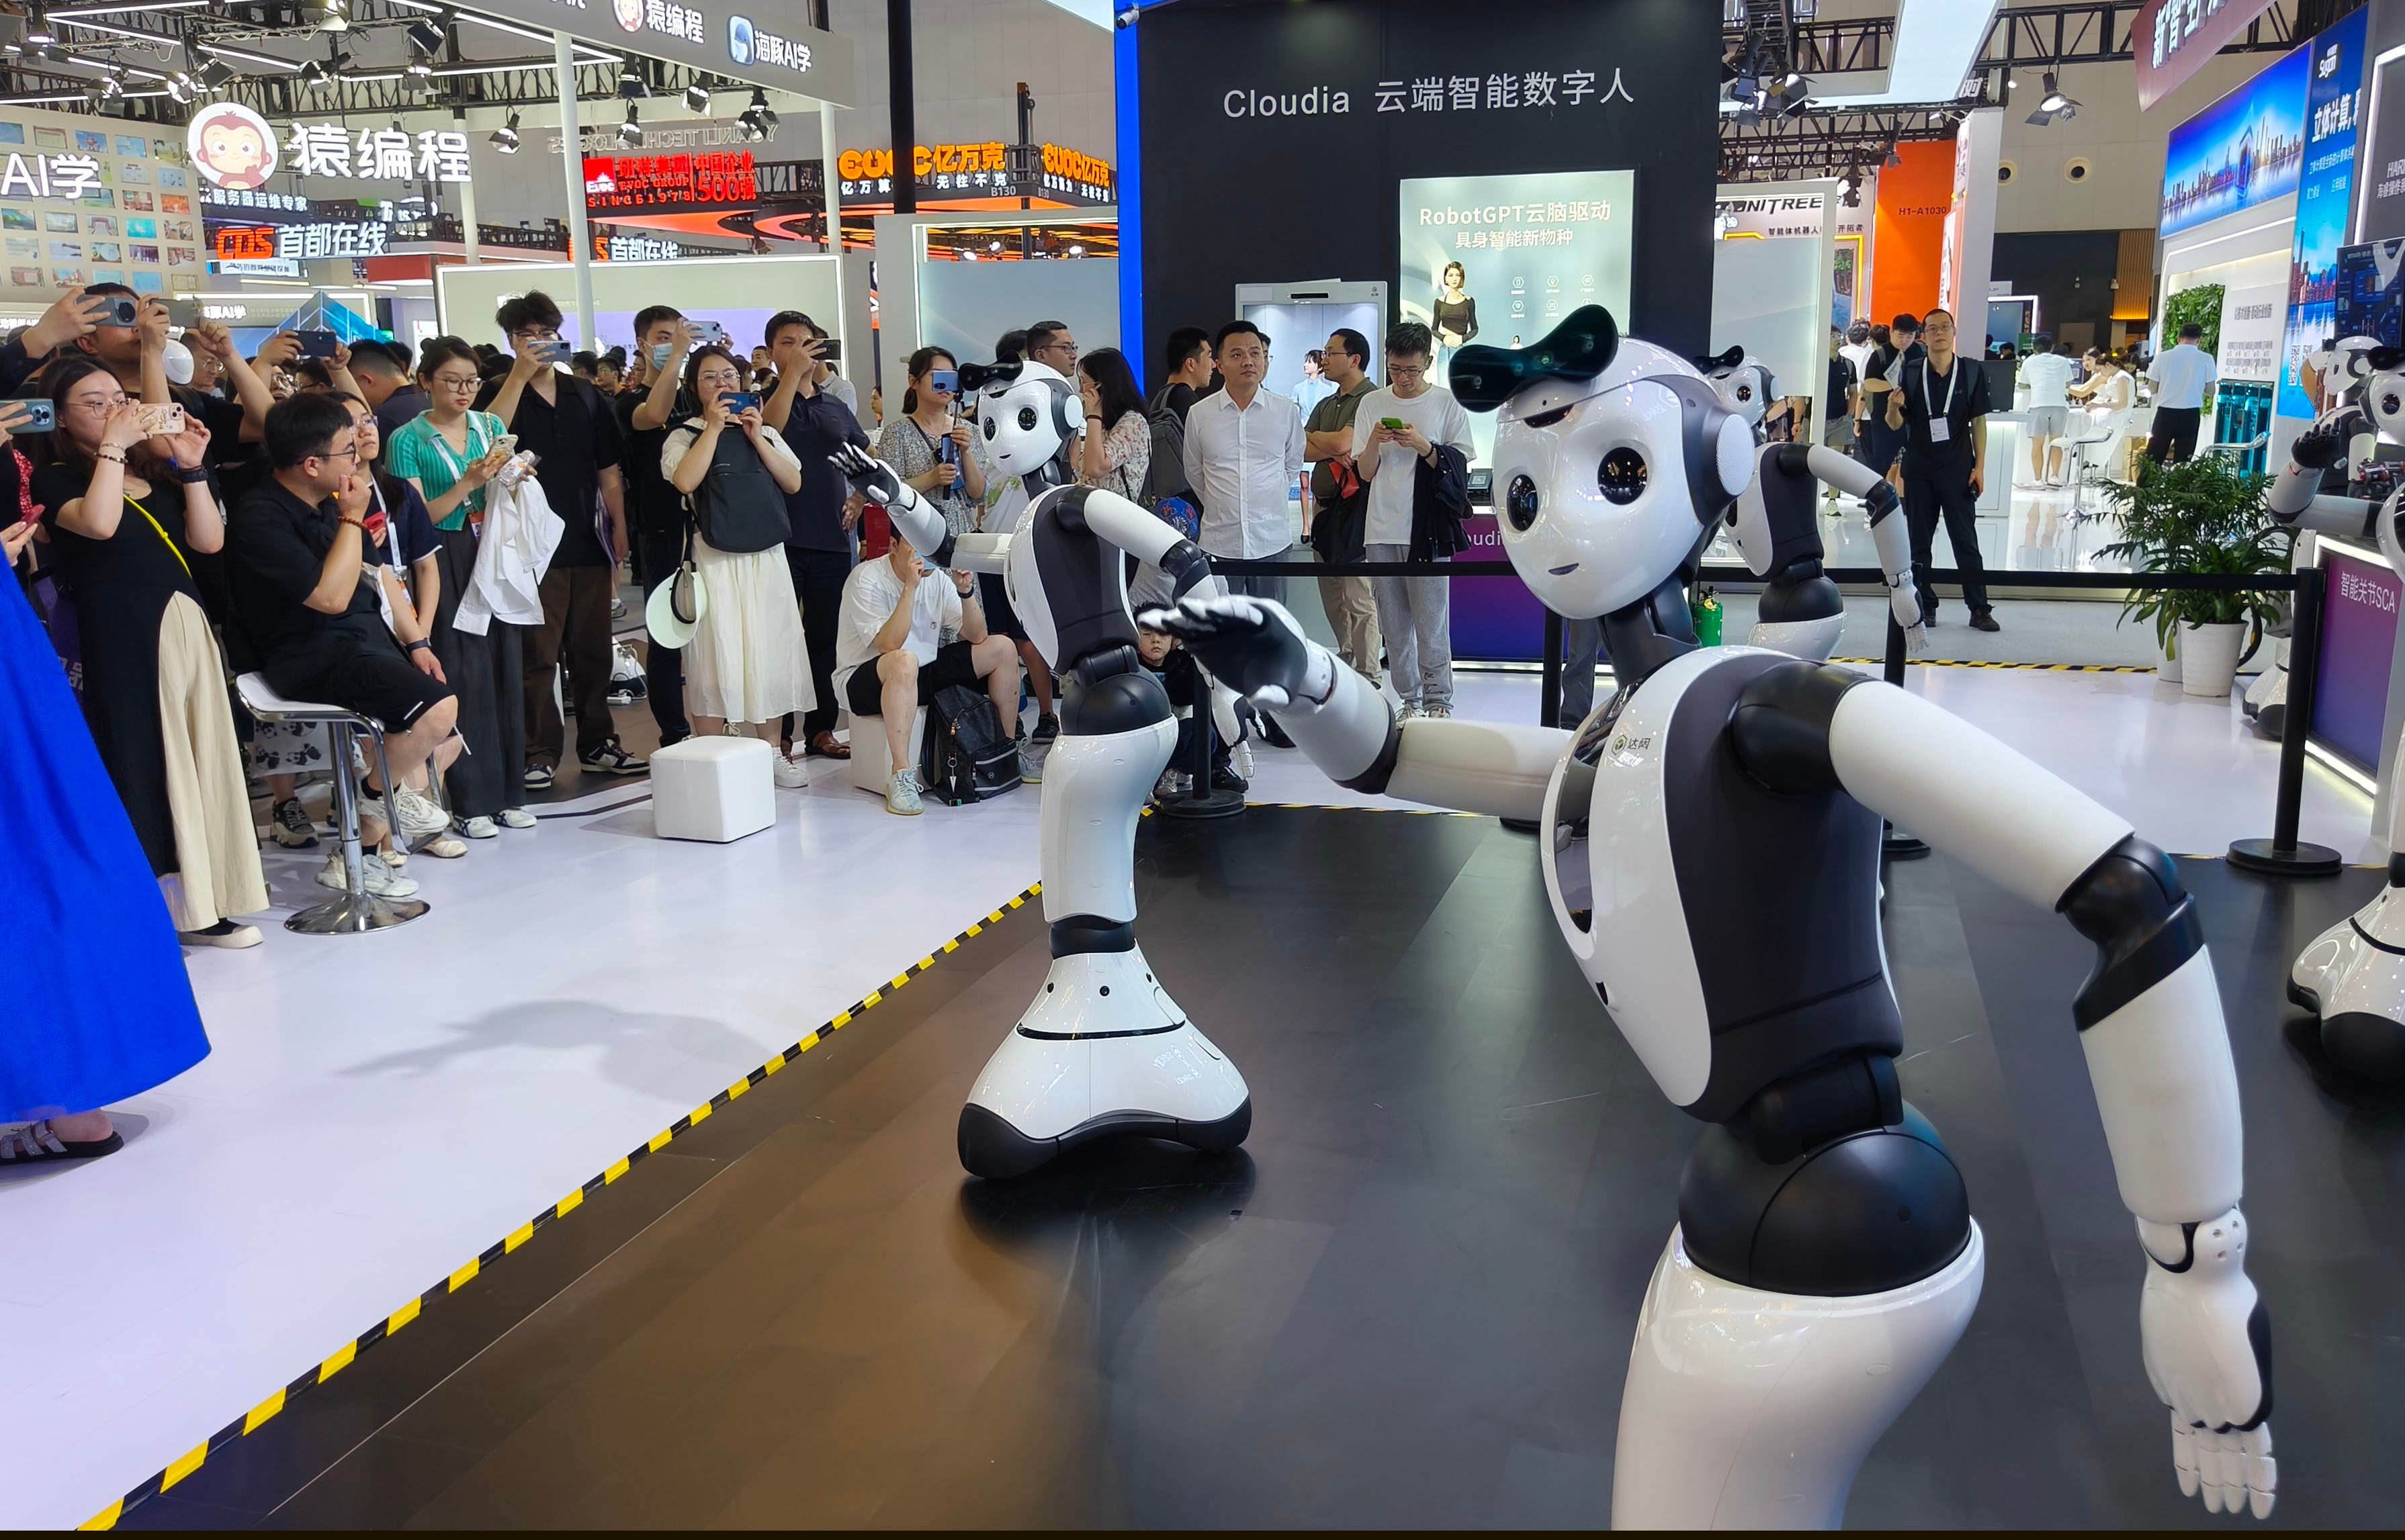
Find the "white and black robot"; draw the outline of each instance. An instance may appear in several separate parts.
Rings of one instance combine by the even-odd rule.
[[[1160,569],[1176,595],[1223,592],[1199,548],[1125,497],[1076,484],[1068,455],[1083,413],[1076,390],[1050,368],[1030,361],[961,370],[962,390],[981,393],[978,416],[992,472],[1020,478],[1031,503],[1013,533],[950,537],[943,514],[907,486],[892,468],[851,447],[834,458],[853,487],[886,506],[896,528],[935,565],[1004,574],[1010,600],[1037,648],[1063,678],[1060,735],[1045,766],[1040,818],[1042,898],[1054,958],[1043,987],[979,1075],[958,1125],[959,1158],[972,1174],[997,1179],[1025,1174],[1069,1148],[1104,1136],[1141,1134],[1214,1152],[1237,1146],[1248,1133],[1252,1108],[1244,1077],[1159,984],[1134,936],[1133,840],[1141,812],[1176,742],[1176,725],[1162,685],[1140,665],[1126,592],[1127,554]]]
[[[2387,884],[2367,905],[2309,944],[2291,965],[2288,997],[2319,1018],[2322,1047],[2331,1062],[2348,1072],[2381,1081],[2405,1080],[2405,797],[2392,796]],[[2348,383],[2339,401],[2291,444],[2287,462],[2271,484],[2266,500],[2273,516],[2302,529],[2372,539],[2392,566],[2405,572],[2405,492],[2394,494],[2383,503],[2319,490],[2327,471],[2348,463],[2352,445],[2368,434],[2405,442],[2405,351],[2379,346],[2352,347],[2341,343],[2329,363]]]
[[[1754,474],[1752,438],[1693,367],[1587,309],[1525,350],[1469,346],[1454,359],[1454,388],[1472,410],[1502,409],[1494,455],[1504,545],[1521,578],[1556,611],[1601,618],[1621,688],[1574,733],[1464,720],[1397,721],[1385,700],[1266,600],[1196,596],[1146,619],[1182,637],[1214,673],[1275,716],[1315,763],[1348,788],[1540,824],[1543,874],[1562,933],[1606,1009],[1667,1096],[1709,1125],[1681,1181],[1679,1215],[1639,1315],[1620,1420],[1612,1512],[1618,1527],[1831,1526],[1839,1523],[1858,1465],[1964,1331],[1984,1277],[1984,1240],[1939,1134],[1905,1101],[1894,1060],[1904,1040],[1878,912],[1882,815],[2072,924],[2100,953],[2073,1006],[2122,1195],[2148,1260],[2138,1322],[2145,1365],[2170,1414],[2177,1480],[2214,1510],[2269,1512],[2274,1497],[2268,1319],[2244,1271],[2240,1102],[2215,978],[2197,914],[2171,860],[2076,789],[1920,697],[1860,674],[1757,648],[1698,648],[1676,572]]]
[[[1755,449],[1755,472],[1723,517],[1748,569],[1766,580],[1748,642],[1817,662],[1828,659],[1847,623],[1843,595],[1822,568],[1824,552],[1817,510],[1820,488],[1824,484],[1864,500],[1876,552],[1890,595],[1891,611],[1906,635],[1908,651],[1919,652],[1926,647],[1925,631],[1911,578],[1909,533],[1899,497],[1888,481],[1861,462],[1823,446],[1767,442]],[[1528,495],[1539,495],[1532,480]]]
[[[1776,378],[1766,364],[1747,353],[1742,344],[1735,344],[1717,356],[1703,357],[1693,360],[1729,412],[1740,417],[1760,441],[1771,403],[1777,399]]]

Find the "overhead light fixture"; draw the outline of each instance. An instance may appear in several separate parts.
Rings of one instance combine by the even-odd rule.
[[[312,25],[320,30],[330,32],[342,32],[349,29],[348,0],[307,0],[306,14]]]
[[[165,90],[172,100],[179,105],[190,105],[200,92],[199,83],[187,74],[176,73],[168,77],[165,83]]]
[[[1865,175],[1863,169],[1858,165],[1849,169],[1840,180],[1839,186],[1841,205],[1848,208],[1861,207],[1862,189]]]
[[[639,106],[631,101],[627,106],[625,119],[617,130],[617,138],[622,147],[632,148],[641,147],[643,141],[643,131],[639,119]]]
[[[55,46],[59,38],[42,10],[33,9],[28,12],[23,35],[24,42],[29,48],[39,49]]]
[[[1882,169],[1894,169],[1902,167],[1904,163],[1898,148],[1892,144],[1882,163]]]
[[[778,120],[776,114],[768,105],[764,89],[754,87],[750,103],[738,119],[742,137],[754,141],[766,140],[773,132]]]
[[[223,91],[237,77],[237,72],[221,59],[212,57],[201,64],[195,73],[197,85],[211,92]]]
[[[622,63],[618,82],[618,96],[630,102],[649,97],[650,90],[640,72],[639,63],[631,58]]]
[[[105,76],[99,88],[98,100],[104,103],[118,99],[124,94],[122,80],[112,67]]]
[[[502,154],[513,154],[518,151],[521,143],[519,130],[521,119],[519,112],[512,111],[505,124],[492,133],[487,140]]]
[[[705,84],[697,82],[688,86],[683,96],[688,110],[697,113],[706,113],[710,108],[711,98],[710,89]]]
[[[314,90],[326,82],[326,71],[320,63],[313,60],[303,63],[299,77],[303,88]]]
[[[433,21],[422,18],[411,21],[405,29],[408,39],[418,51],[429,57],[438,54],[445,42],[445,31]]]
[[[2079,103],[2061,92],[2055,72],[2048,70],[2043,74],[2044,93],[2036,109],[2025,120],[2032,126],[2047,126],[2056,121],[2066,121],[2074,119]]]

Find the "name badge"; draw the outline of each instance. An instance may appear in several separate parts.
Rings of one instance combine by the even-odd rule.
[[[1942,416],[1931,418],[1929,425],[1929,436],[1933,443],[1945,443],[1950,440],[1950,420]]]

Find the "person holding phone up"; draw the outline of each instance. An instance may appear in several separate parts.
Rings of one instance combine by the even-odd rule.
[[[224,549],[227,526],[204,465],[211,433],[188,416],[171,438],[145,434],[173,409],[131,401],[112,372],[94,359],[69,359],[49,374],[55,462],[36,471],[31,489],[75,602],[83,653],[83,706],[92,736],[157,877],[177,879],[165,890],[176,926],[187,945],[234,947],[259,945],[259,930],[230,917],[266,910],[268,899],[220,657],[192,571],[194,558]]]
[[[828,460],[837,447],[848,443],[865,448],[870,443],[851,408],[817,385],[824,335],[811,319],[798,311],[782,311],[769,318],[764,337],[776,365],[779,385],[763,405],[762,419],[792,447],[802,467],[801,487],[787,497],[789,528],[786,554],[794,588],[799,601],[812,672],[813,709],[786,728],[788,745],[806,745],[807,754],[845,759],[850,750],[834,736],[837,710],[833,668],[844,586],[852,564],[850,532],[860,515],[846,482]]]
[[[1356,469],[1369,487],[1364,552],[1369,562],[1403,562],[1410,558],[1420,461],[1433,463],[1441,445],[1471,452],[1470,415],[1449,389],[1428,380],[1434,348],[1428,327],[1408,320],[1390,329],[1385,349],[1388,385],[1365,396],[1355,413],[1354,451]],[[1392,682],[1401,701],[1400,717],[1448,718],[1453,695],[1448,581],[1442,577],[1376,577],[1371,582]]]
[[[972,532],[986,492],[986,476],[977,442],[967,424],[957,416],[958,380],[957,362],[948,351],[932,346],[919,348],[908,359],[908,384],[902,414],[884,426],[875,452],[909,485],[941,509],[954,536]]]

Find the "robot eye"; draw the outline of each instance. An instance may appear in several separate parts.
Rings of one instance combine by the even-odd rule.
[[[995,438],[1000,425],[998,417],[987,417],[983,424],[984,437],[990,441]]]
[[[1505,503],[1505,513],[1515,530],[1525,532],[1534,525],[1540,509],[1540,497],[1534,482],[1526,473],[1515,476],[1508,487]]]
[[[2395,417],[2405,407],[2405,403],[2394,390],[2384,393],[2381,402],[2381,412],[2384,416]]]
[[[1635,502],[1642,494],[1649,479],[1649,469],[1643,455],[1632,447],[1623,446],[1607,453],[1600,464],[1598,477],[1599,489],[1606,499],[1617,506]]]
[[[1022,406],[1018,414],[1018,424],[1022,431],[1032,431],[1037,427],[1038,413],[1032,406]]]
[[[1750,401],[1752,398],[1752,388],[1746,385],[1740,385],[1737,390],[1737,397],[1741,401]]]

